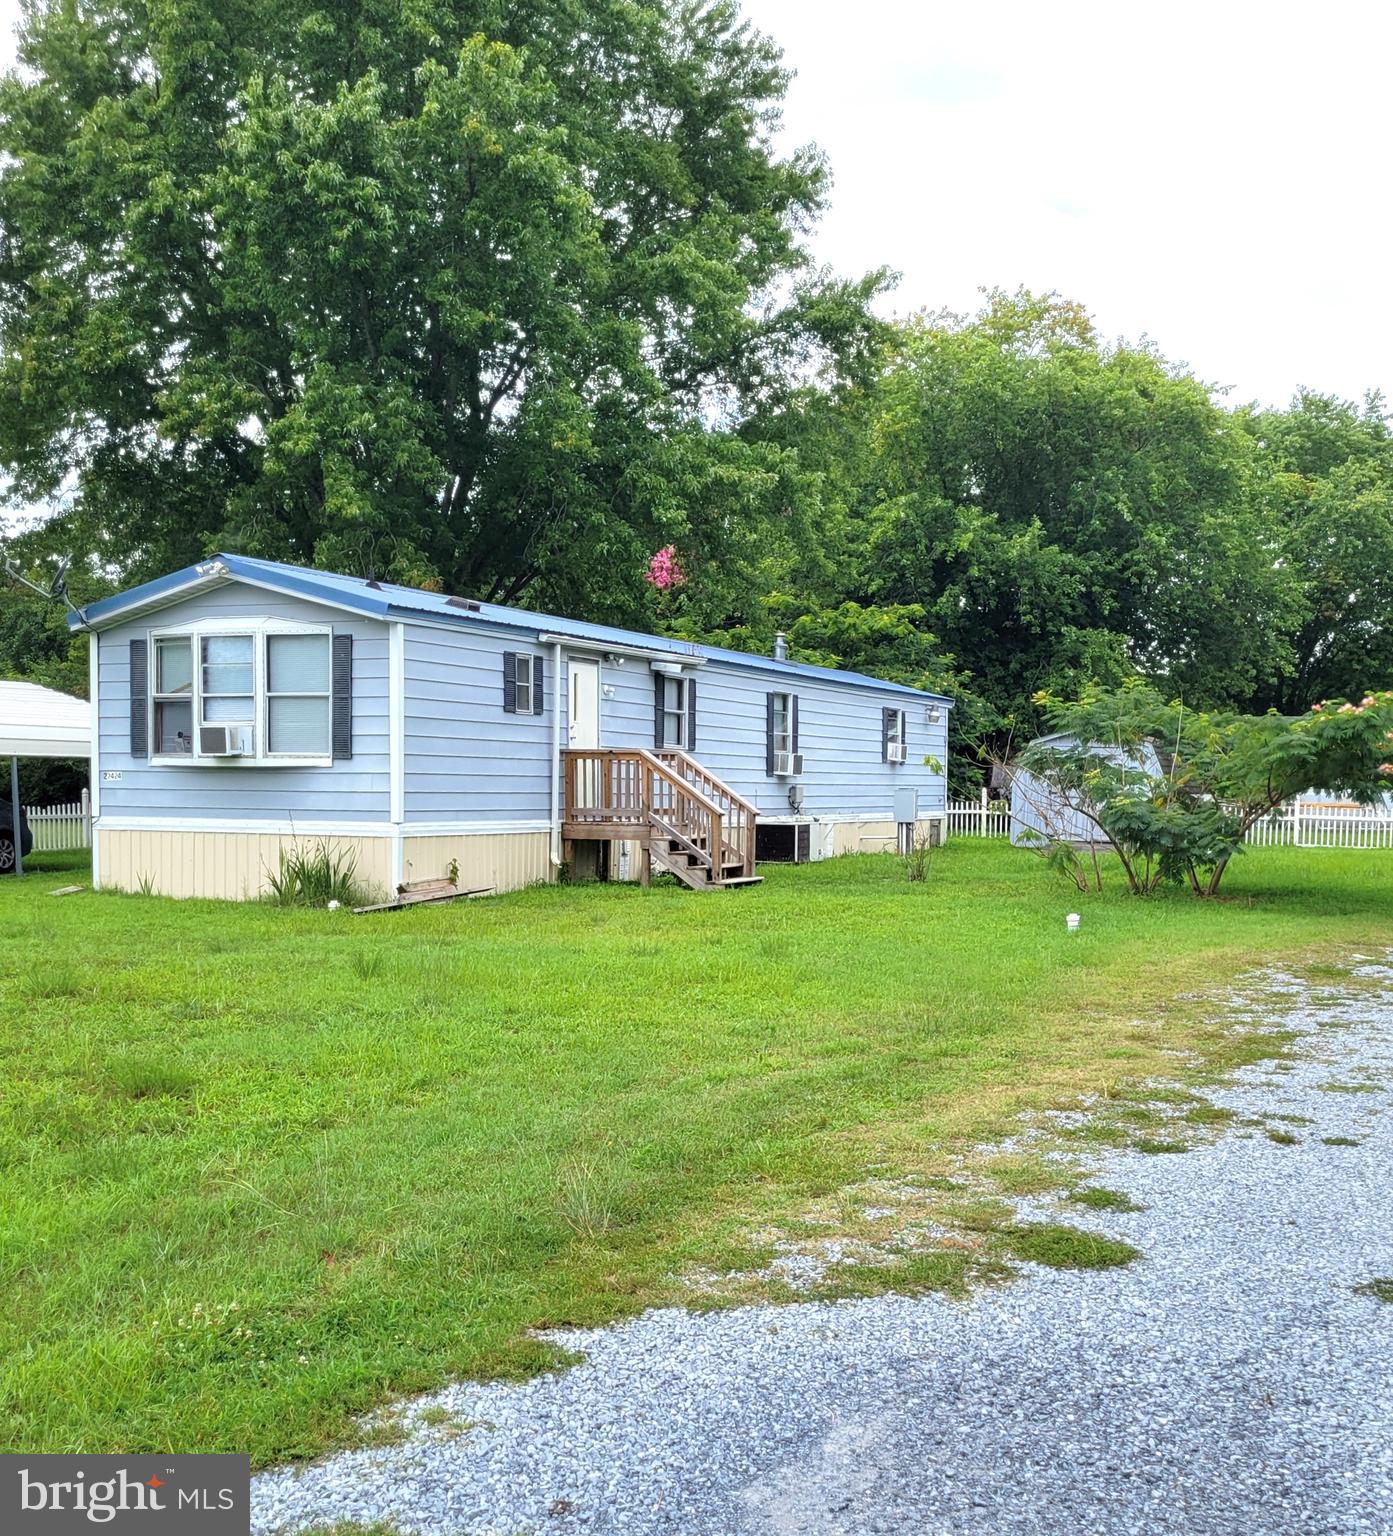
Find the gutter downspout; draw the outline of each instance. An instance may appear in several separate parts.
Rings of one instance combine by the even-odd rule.
[[[553,868],[558,870],[562,867],[561,848],[561,817],[560,794],[561,756],[562,641],[555,637],[553,649],[553,702],[551,812],[550,862]]]

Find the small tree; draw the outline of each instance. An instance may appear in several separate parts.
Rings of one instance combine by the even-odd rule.
[[[1146,895],[1164,880],[1185,881],[1197,896],[1214,896],[1232,859],[1254,824],[1308,790],[1333,791],[1367,804],[1386,791],[1393,768],[1393,692],[1364,695],[1360,702],[1328,701],[1297,717],[1189,710],[1140,684],[1091,692],[1076,701],[1036,698],[1060,739],[1034,742],[1019,755],[1015,765],[1039,784],[1037,812],[1045,829],[1036,840],[1057,864],[1063,829],[1081,818],[1117,855],[1131,891]]]

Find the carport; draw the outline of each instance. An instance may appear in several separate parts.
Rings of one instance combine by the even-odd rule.
[[[12,826],[0,828],[0,840],[13,837],[15,875],[23,874],[18,764],[21,757],[54,758],[58,759],[91,758],[91,712],[88,702],[32,683],[0,680],[0,759],[10,757],[10,795]]]

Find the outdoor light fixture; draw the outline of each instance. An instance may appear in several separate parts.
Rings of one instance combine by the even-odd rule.
[[[926,708],[925,718],[928,724],[933,725],[940,723],[942,716],[941,710],[937,705],[933,705]]]

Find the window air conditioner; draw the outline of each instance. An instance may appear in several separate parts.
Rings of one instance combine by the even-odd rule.
[[[801,776],[804,770],[804,758],[802,753],[778,752],[774,754],[774,775],[782,777],[794,777]]]
[[[199,752],[202,757],[234,757],[242,755],[241,727],[234,725],[204,725],[200,727],[199,742]]]
[[[888,745],[887,754],[887,760],[891,763],[904,763],[907,758],[907,751],[905,742],[893,742]]]

